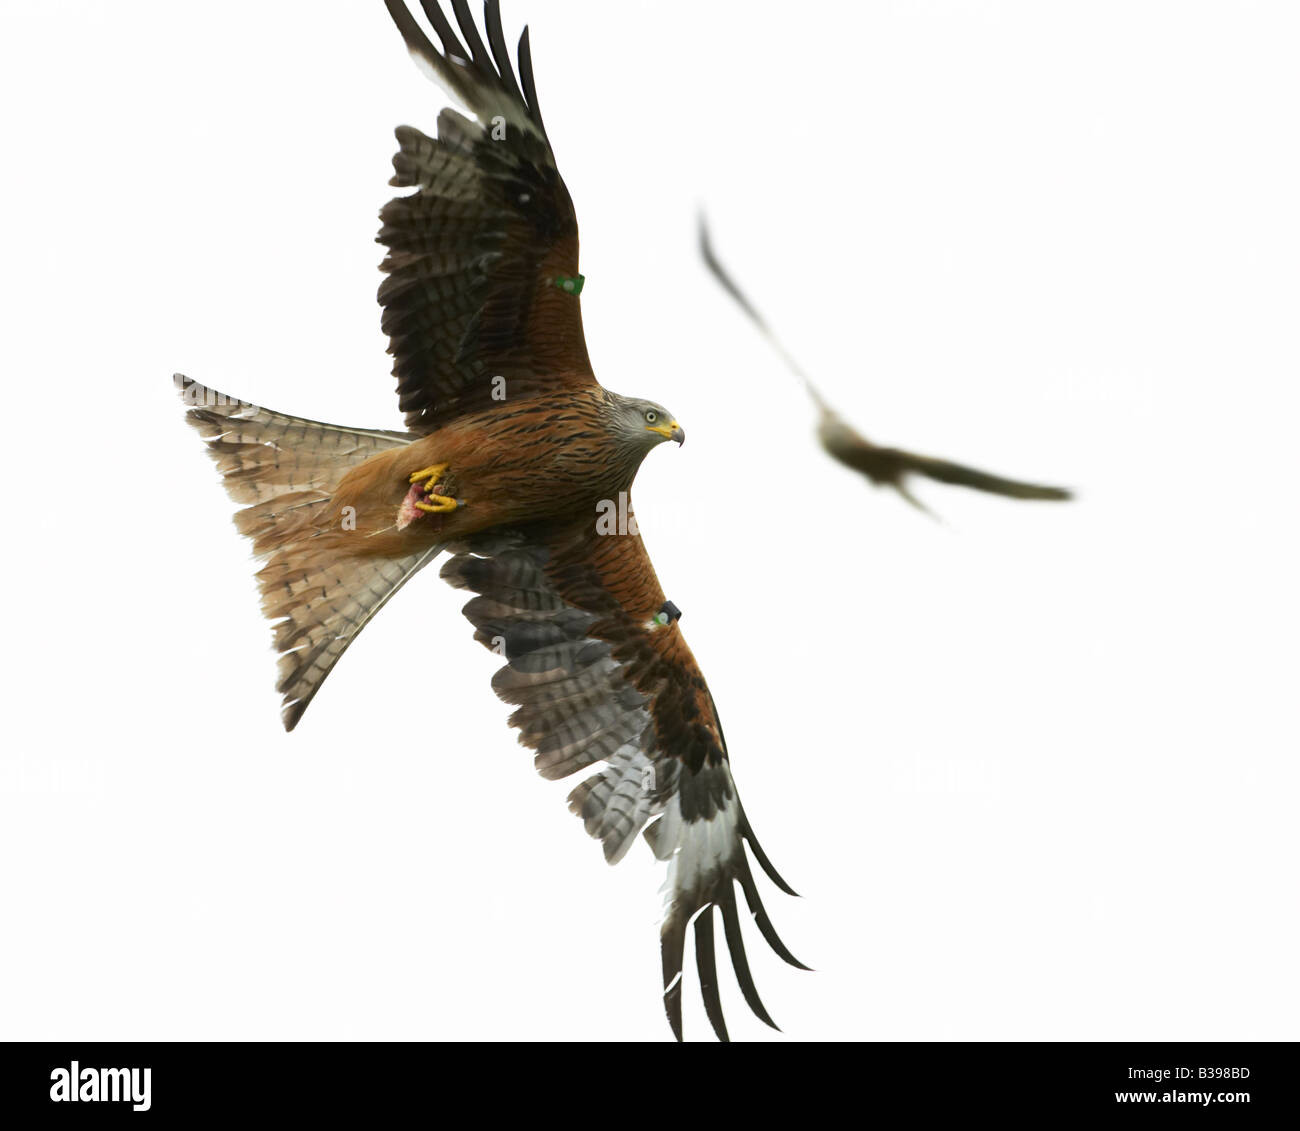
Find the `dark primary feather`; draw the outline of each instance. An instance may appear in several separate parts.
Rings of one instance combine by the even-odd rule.
[[[485,16],[493,58],[503,83],[515,100],[522,102],[527,101],[519,87],[512,69],[500,16],[499,3],[491,2],[486,5]],[[521,41],[519,48],[521,60],[527,49],[526,41]]]
[[[743,997],[760,1020],[775,1027],[756,990],[746,956],[734,890],[738,883],[760,933],[784,961],[804,969],[778,936],[764,908],[744,848],[783,892],[796,894],[775,870],[755,838],[736,793],[722,731],[713,701],[675,621],[656,625],[651,618],[665,601],[638,535],[595,536],[588,520],[479,535],[455,546],[442,574],[450,583],[478,594],[463,608],[480,642],[507,660],[492,681],[499,696],[517,707],[509,722],[520,731],[520,741],[536,751],[535,766],[551,780],[596,767],[569,795],[569,805],[614,864],[625,855],[640,830],[658,858],[670,861],[670,898],[661,934],[666,1013],[676,1037],[682,1038],[681,985],[687,925],[694,919],[697,967],[707,1015],[719,1038],[728,1039],[718,994],[712,908],[720,907],[728,950]]]
[[[594,382],[582,329],[580,298],[560,291],[555,279],[578,276],[578,226],[573,204],[556,164],[537,106],[527,34],[522,35],[517,52],[522,88],[512,69],[496,1],[485,6],[489,51],[462,0],[452,5],[464,44],[435,0],[421,0],[442,49],[432,43],[402,0],[384,0],[410,52],[475,115],[472,120],[448,108],[439,113],[436,138],[407,125],[398,128],[392,185],[414,190],[384,206],[378,240],[389,248],[379,295],[401,405],[409,429],[425,434],[459,414],[489,408],[503,397],[516,398],[564,383]],[[493,389],[496,378],[504,379],[504,389]]]
[[[452,6],[458,24],[470,48],[473,60],[479,71],[490,79],[501,78],[496,71],[470,13],[467,0],[452,0]],[[421,0],[426,11],[433,6],[432,0]],[[488,0],[486,7],[490,9],[494,4],[499,8],[498,0]]]
[[[721,263],[714,250],[706,221],[701,214],[698,227],[700,253],[710,272],[770,342],[815,402],[821,414],[818,436],[824,450],[837,461],[864,474],[875,484],[894,487],[907,501],[923,510],[927,510],[907,489],[905,479],[911,473],[941,482],[1021,500],[1064,501],[1073,497],[1069,490],[1011,479],[952,462],[872,443],[851,427],[832,409]]]

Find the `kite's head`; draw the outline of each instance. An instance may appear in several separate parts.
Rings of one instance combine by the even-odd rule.
[[[667,440],[675,441],[680,447],[684,442],[685,433],[672,414],[660,406],[648,403],[642,415],[645,430],[659,437],[656,442]]]
[[[684,431],[670,412],[661,405],[647,400],[617,396],[615,403],[616,425],[621,436],[628,445],[645,451],[667,440],[676,441],[680,446],[684,441]]]

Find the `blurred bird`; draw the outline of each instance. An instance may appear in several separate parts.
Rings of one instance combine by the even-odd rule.
[[[872,443],[843,419],[829,404],[720,262],[714,252],[706,219],[702,213],[699,218],[699,240],[702,257],[717,280],[749,317],[777,352],[811,398],[819,411],[817,435],[822,447],[833,459],[865,475],[874,485],[892,487],[910,504],[932,517],[938,517],[909,491],[906,480],[909,475],[919,475],[941,482],[1021,500],[1064,501],[1072,498],[1072,493],[1066,489],[1029,483],[1002,477],[949,461]]]

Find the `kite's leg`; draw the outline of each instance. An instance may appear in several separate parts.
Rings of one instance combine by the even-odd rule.
[[[424,496],[431,502],[418,501],[413,504],[419,510],[429,513],[446,513],[456,510],[460,504],[457,499],[429,492]]]
[[[413,506],[420,511],[433,514],[448,513],[457,509],[460,504],[455,498],[436,493],[435,489],[450,465],[445,463],[430,466],[412,473],[407,480],[413,484],[423,481],[424,498],[411,502]]]
[[[444,463],[430,466],[412,473],[408,478],[408,482],[413,483],[427,478],[426,491],[431,494],[437,482],[450,465]]]

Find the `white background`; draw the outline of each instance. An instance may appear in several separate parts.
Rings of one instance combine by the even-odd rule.
[[[784,967],[752,932],[750,954],[761,993],[787,1038],[766,1031],[746,1010],[728,971],[722,989],[733,1036],[777,1039],[1276,1039],[1298,1037],[1295,433],[1300,273],[1298,16],[1289,3],[506,3],[510,39],[531,22],[539,97],[563,173],[579,208],[587,341],[607,386],[667,403],[690,442],[655,453],[641,470],[637,512],[666,589],[720,705],[746,809],[772,859],[805,898],[791,900],[762,880],[768,911],[811,975]],[[406,588],[350,651],[293,735],[282,734],[248,546],[171,388],[173,370],[262,405],[319,419],[399,427],[375,295],[393,126],[432,128],[443,95],[415,70],[380,3],[7,5],[1,42],[6,681],[0,766],[0,1038],[667,1038],[659,1000],[659,869],[641,845],[616,869],[564,809],[571,782],[539,779],[488,684],[497,660],[472,643],[463,596],[428,573]],[[843,413],[872,437],[1081,491],[1072,506],[1017,504],[923,483],[943,526],[874,490],[818,453],[809,404],[704,270],[693,247],[697,204],[709,209],[719,251]],[[688,966],[687,1036],[708,1034]]]

